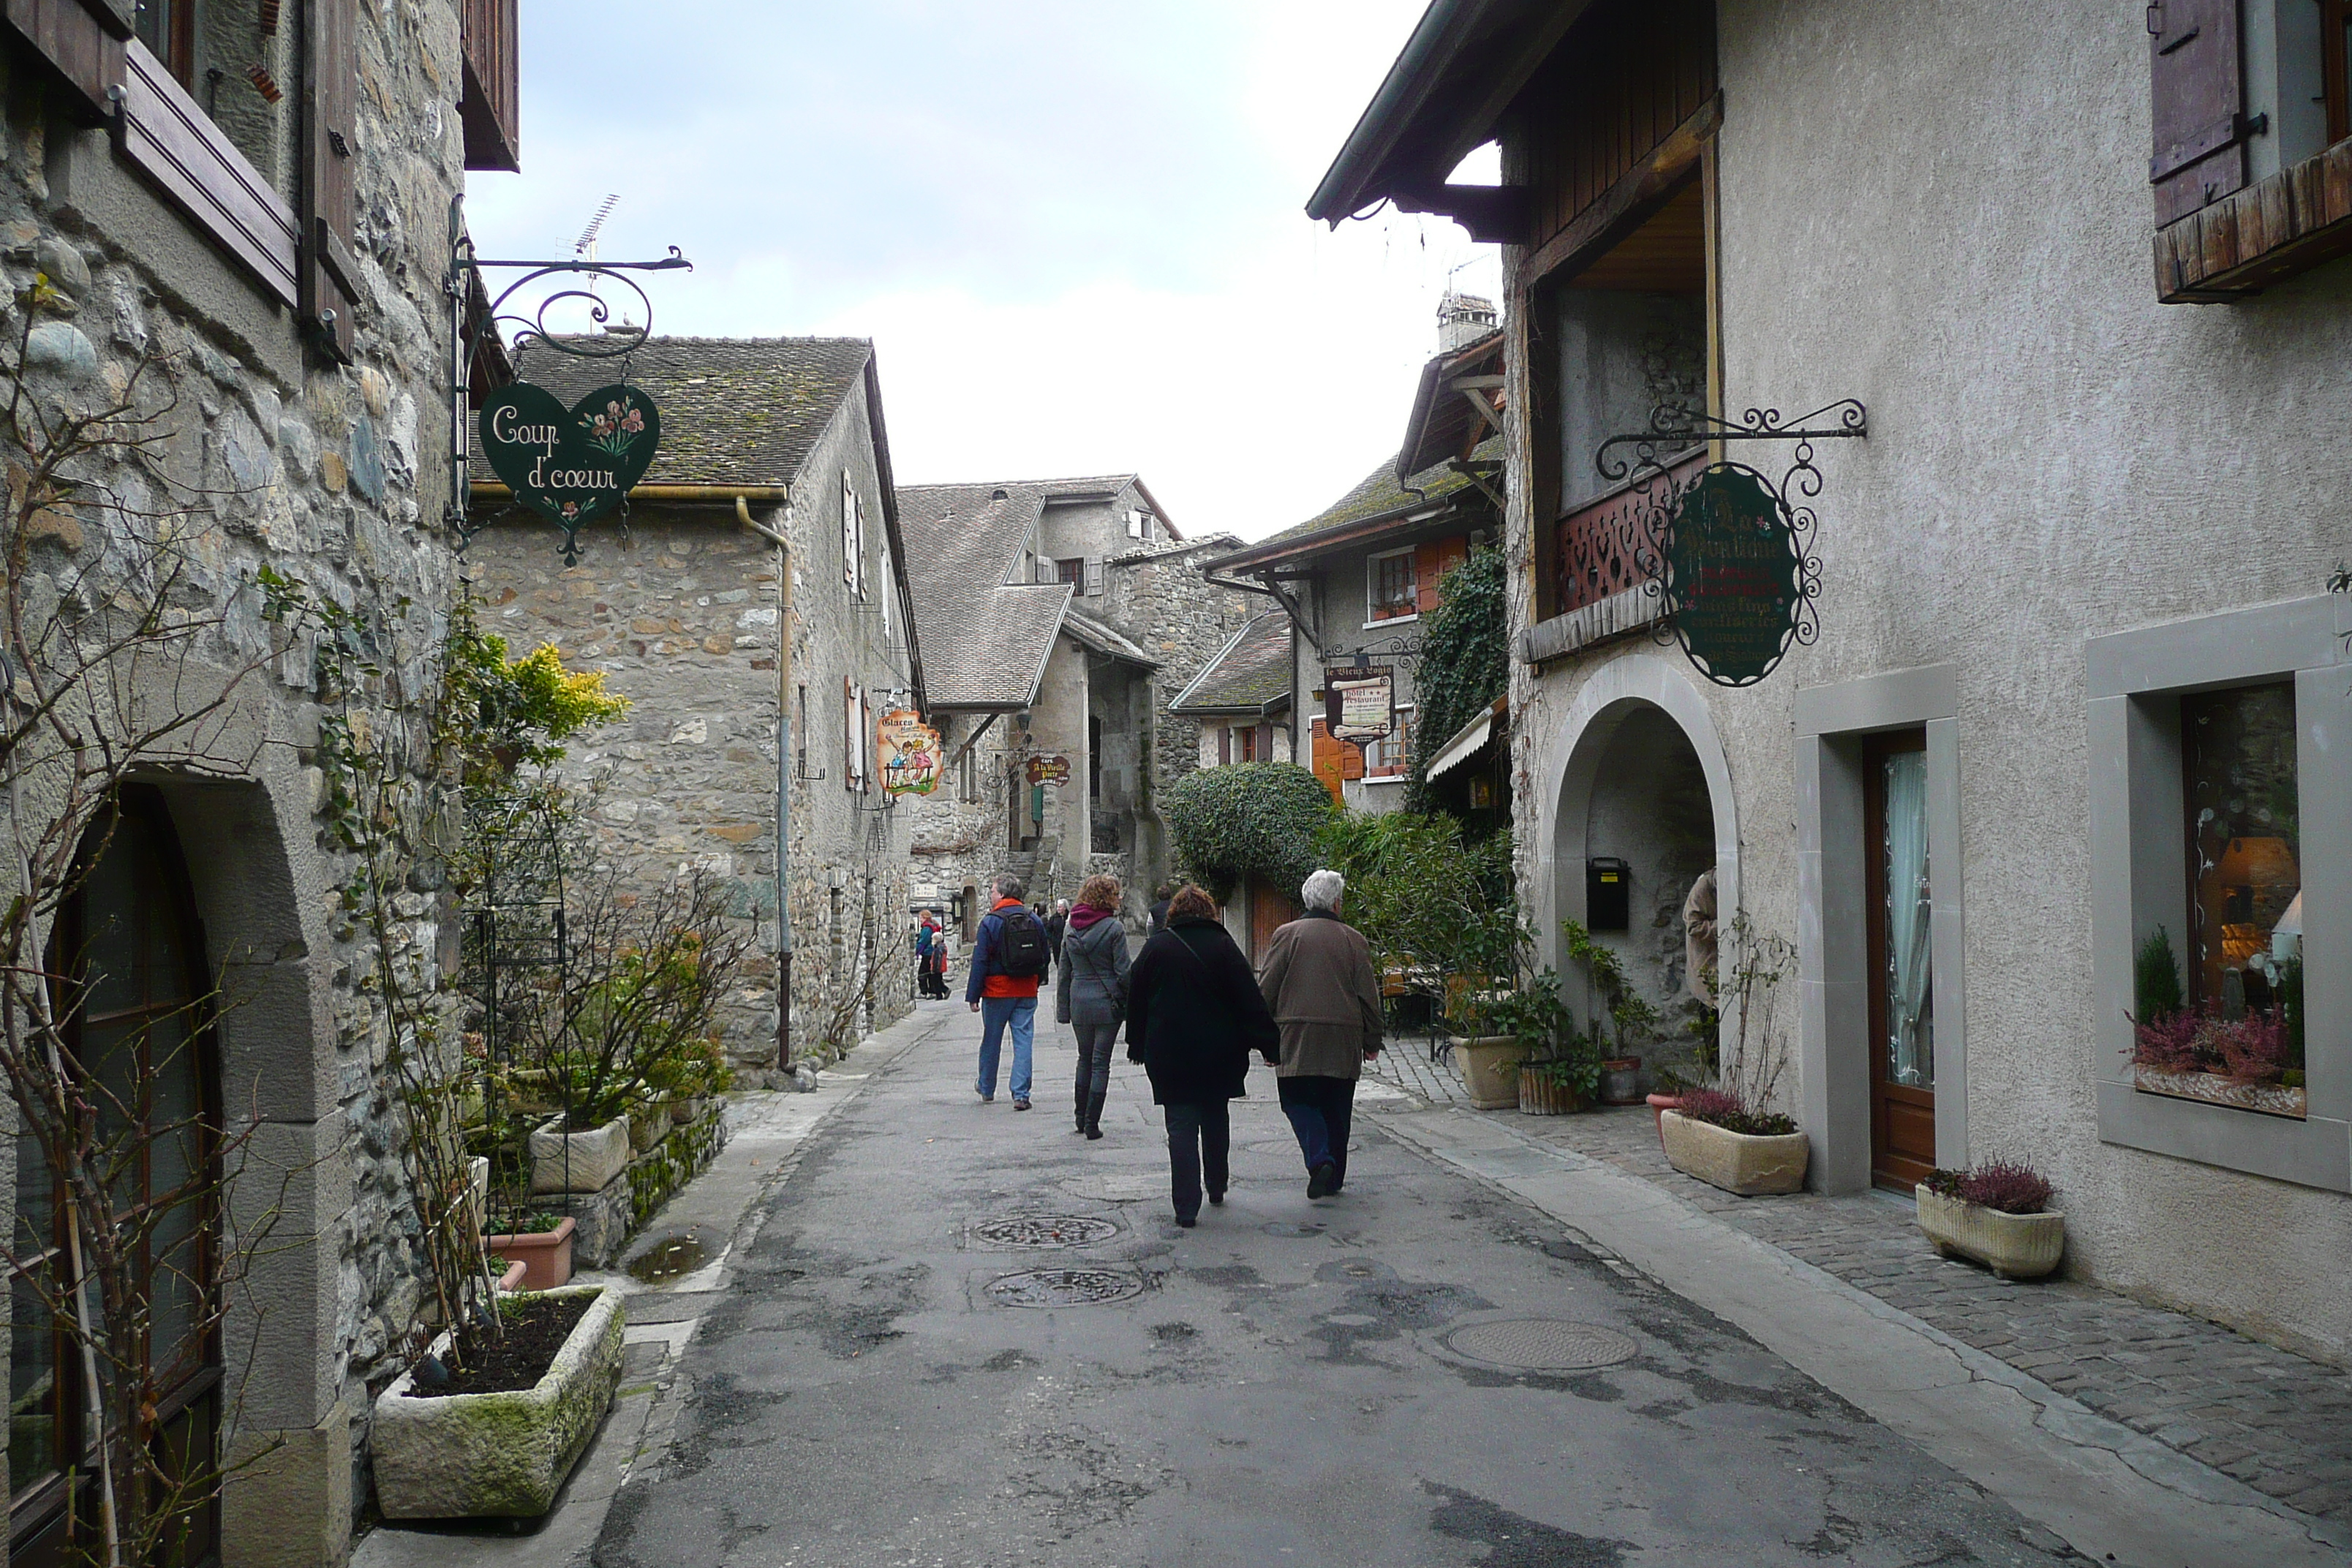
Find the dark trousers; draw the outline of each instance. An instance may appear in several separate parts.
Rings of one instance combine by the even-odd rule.
[[[1173,1208],[1178,1218],[1196,1218],[1202,1205],[1203,1175],[1209,1193],[1222,1195],[1227,1188],[1230,1132],[1229,1102],[1221,1100],[1204,1102],[1171,1102],[1162,1106],[1168,1135]]]
[[[1077,1108],[1083,1112],[1091,1101],[1108,1096],[1111,1060],[1122,1024],[1117,1015],[1097,1015],[1087,1009],[1074,1018],[1072,1026],[1077,1044],[1075,1097]]]
[[[1336,1168],[1335,1187],[1345,1179],[1356,1079],[1331,1077],[1300,1076],[1277,1079],[1280,1105],[1292,1125],[1309,1173],[1327,1161]]]

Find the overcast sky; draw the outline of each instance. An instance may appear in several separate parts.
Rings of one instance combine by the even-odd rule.
[[[677,0],[654,6],[600,0],[522,0],[522,174],[470,175],[468,210],[482,255],[564,257],[604,195],[620,195],[601,242],[605,259],[638,259],[678,245],[698,269],[653,280],[657,331],[711,335],[844,334],[876,340],[893,458],[901,483],[1139,471],[1185,531],[1258,536],[1311,517],[1398,448],[1418,367],[1435,346],[1435,303],[1447,283],[1492,296],[1496,256],[1444,220],[1386,214],[1331,233],[1304,216],[1304,204],[1424,7],[1425,0]]]

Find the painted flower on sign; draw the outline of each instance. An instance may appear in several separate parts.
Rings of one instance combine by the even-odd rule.
[[[624,393],[621,397],[607,401],[604,410],[582,415],[579,424],[589,431],[592,444],[602,450],[617,455],[626,452],[645,428],[644,416],[630,395]]]

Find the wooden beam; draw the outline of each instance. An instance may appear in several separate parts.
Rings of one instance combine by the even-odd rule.
[[[1513,185],[1467,185],[1447,183],[1426,185],[1400,186],[1392,197],[1400,211],[1444,216],[1462,225],[1480,243],[1525,244],[1533,210],[1532,194],[1527,187]]]
[[[1477,390],[1465,387],[1461,389],[1461,394],[1477,412],[1486,424],[1499,434],[1503,428],[1501,422],[1494,409]],[[1471,434],[1473,447],[1480,437],[1476,426],[1473,426]]]
[[[1643,160],[1528,256],[1518,272],[1531,286],[1556,274],[1570,276],[1608,251],[1648,217],[1699,164],[1703,148],[1721,124],[1722,95],[1718,89]]]

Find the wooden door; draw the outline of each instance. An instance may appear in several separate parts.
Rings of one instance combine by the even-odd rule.
[[[1265,954],[1275,931],[1297,917],[1296,908],[1291,900],[1278,890],[1253,883],[1250,889],[1250,958],[1254,963]]]
[[[1873,1178],[1877,1184],[1908,1191],[1936,1165],[1930,868],[1927,850],[1926,752],[1924,729],[1874,737],[1865,746],[1865,845]]]

